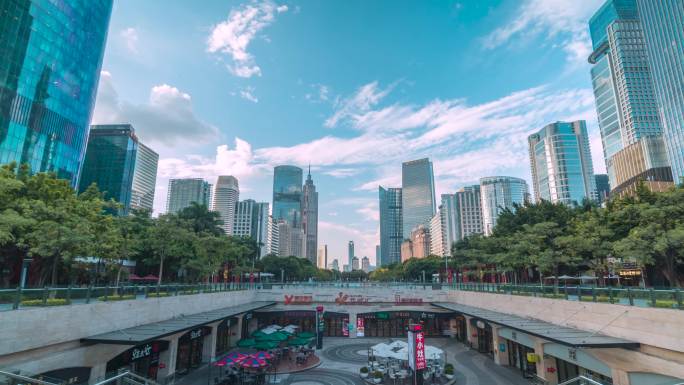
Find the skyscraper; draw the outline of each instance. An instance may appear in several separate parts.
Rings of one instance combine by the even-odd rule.
[[[611,195],[618,196],[630,196],[636,194],[638,186],[642,183],[652,191],[657,192],[666,191],[674,185],[672,174],[662,136],[642,137],[639,141],[624,148],[613,156],[613,160],[616,185],[611,191]]]
[[[59,177],[69,180],[73,187],[79,187],[79,172],[82,167],[88,138],[88,130],[99,78],[112,6],[112,0],[89,2],[77,0],[50,1],[46,0],[16,0],[0,2],[0,73],[0,165],[11,162],[28,163],[32,172],[53,171]]]
[[[318,193],[312,180],[309,167],[307,179],[303,187],[302,212],[302,226],[305,234],[306,242],[306,257],[316,266],[316,259],[317,243],[318,239],[317,235],[318,215]]]
[[[430,233],[429,228],[423,225],[419,225],[412,231],[410,239],[412,248],[412,258],[423,258],[427,257],[430,253]]]
[[[237,178],[230,176],[219,176],[214,189],[212,209],[220,214],[220,219],[223,221],[222,228],[225,234],[229,235],[233,235],[233,227],[235,219],[235,213],[236,205],[239,199],[239,186]]]
[[[322,269],[328,269],[328,250],[327,245],[322,245],[318,250],[318,258],[317,267],[321,268]]]
[[[359,258],[355,256],[352,258],[351,265],[351,269],[352,271],[357,270],[361,269],[360,268]]]
[[[405,239],[410,238],[412,230],[421,224],[429,228],[430,221],[436,212],[435,197],[434,180],[432,163],[426,158],[415,160],[402,163],[402,234]]]
[[[159,155],[154,151],[140,142],[138,142],[138,147],[133,178],[131,194],[131,209],[146,210],[152,211],[153,209]]]
[[[514,209],[515,204],[521,205],[529,200],[529,192],[527,184],[523,179],[505,176],[494,176],[492,177],[485,177],[480,179],[480,185],[481,201],[484,235],[491,235],[499,215],[505,208]]]
[[[267,240],[266,250],[267,254],[279,255],[279,229],[278,224],[270,214],[268,217]]]
[[[334,259],[332,262],[331,267],[332,270],[336,271],[340,271],[338,259]]]
[[[297,228],[301,227],[302,219],[302,184],[303,173],[302,169],[298,167],[286,165],[274,167],[273,198],[273,216],[276,221],[283,219],[288,222],[292,227]]]
[[[431,220],[429,229],[430,235],[430,254],[432,255],[441,256],[448,255],[448,249],[446,239],[445,228],[446,212],[441,205]]]
[[[607,174],[595,174],[595,178],[597,189],[598,202],[601,203],[605,202],[608,198],[610,190],[609,180]]]
[[[232,231],[232,235],[237,236],[249,237],[255,241],[259,250],[258,257],[262,257],[268,253],[266,246],[268,242],[269,216],[269,203],[265,202],[255,202],[254,200],[248,199],[249,200],[239,201],[236,205]]]
[[[364,256],[361,261],[361,268],[364,272],[368,273],[370,270],[370,261],[368,257],[366,256]]]
[[[127,216],[131,205],[131,192],[134,176],[138,146],[138,139],[131,125],[125,124],[121,125],[107,125],[93,126],[90,133],[79,187],[80,192],[84,191],[94,182],[103,193],[105,199],[113,199],[122,205],[119,213]]]
[[[684,21],[684,3],[680,0],[637,0],[639,15],[643,30],[648,54],[648,60],[663,128],[663,136],[674,181],[681,184],[684,174]]]
[[[549,124],[536,133],[528,136],[529,150],[533,183],[536,201],[546,200],[555,203],[562,203],[570,205],[580,204],[585,198],[597,201],[595,180],[585,120],[573,122],[558,122]]]
[[[176,213],[189,206],[193,201],[210,209],[211,195],[211,184],[200,178],[187,178],[185,179],[170,179],[167,192],[166,213]]]
[[[352,240],[351,239],[348,243],[348,263],[350,267],[352,264],[352,259],[353,259],[355,255],[354,246],[354,241]]]
[[[378,266],[386,266],[393,263],[401,262],[401,245],[403,240],[402,211],[402,188],[390,188],[386,189],[379,185],[379,214],[380,236],[380,258],[375,261]]]
[[[480,187],[479,184],[462,188],[454,194],[441,194],[441,200],[440,211],[442,216],[443,226],[443,242],[447,255],[451,255],[451,248],[454,243],[472,235],[483,233],[483,228]]]

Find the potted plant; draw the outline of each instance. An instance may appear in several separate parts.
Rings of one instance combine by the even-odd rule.
[[[453,379],[454,375],[454,368],[453,364],[446,364],[444,369],[445,377],[449,380]]]
[[[365,366],[360,368],[360,376],[363,378],[367,378],[369,373],[369,371],[368,367]]]
[[[375,371],[373,374],[373,382],[377,384],[381,382],[383,378],[383,373],[380,371]]]

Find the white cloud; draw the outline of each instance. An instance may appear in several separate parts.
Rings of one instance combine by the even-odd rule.
[[[240,90],[240,95],[242,98],[254,103],[258,103],[258,99],[254,94],[255,88],[251,86],[248,86]]]
[[[186,143],[190,141],[201,143],[217,137],[218,133],[217,128],[199,119],[193,111],[191,96],[168,84],[163,84],[152,87],[150,91],[148,102],[141,104],[134,104],[120,100],[119,96],[114,85],[112,75],[107,71],[102,71],[98,89],[96,105],[94,110],[92,122],[96,124],[129,123],[133,125],[139,137],[148,144],[156,143],[171,146],[182,140]]]
[[[574,64],[585,63],[587,58],[591,51],[587,24],[590,17],[602,4],[604,0],[526,0],[518,7],[517,16],[512,20],[505,21],[504,25],[491,32],[483,40],[485,48],[493,49],[503,45],[516,38],[529,38],[544,35],[546,39],[558,38],[562,39],[562,45],[567,54],[569,61]]]
[[[137,44],[139,39],[137,30],[133,27],[129,27],[120,31],[119,35],[123,40],[128,50],[133,53],[138,53],[138,48]]]
[[[214,26],[210,35],[207,40],[207,51],[211,53],[222,53],[227,55],[231,58],[228,68],[235,76],[247,78],[261,75],[261,69],[256,63],[252,54],[248,52],[249,45],[259,32],[274,22],[276,15],[287,11],[288,7],[284,5],[279,6],[270,1],[250,3],[231,10],[227,19]]]
[[[359,88],[355,94],[347,98],[336,100],[336,112],[329,118],[325,122],[325,126],[330,128],[335,126],[341,121],[345,119],[350,119],[354,120],[359,115],[367,112],[381,100],[392,91],[396,83],[391,85],[385,89],[380,89],[376,80]]]

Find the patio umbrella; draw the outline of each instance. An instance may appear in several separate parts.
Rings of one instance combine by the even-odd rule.
[[[267,361],[260,359],[251,357],[244,360],[239,365],[245,368],[259,368],[263,367],[267,365]]]
[[[255,339],[249,338],[247,339],[242,339],[237,342],[237,346],[242,347],[251,348],[249,347],[254,347],[256,344],[257,343]]]
[[[213,365],[221,367],[227,365],[227,362],[225,358],[219,360],[214,362]]]
[[[257,341],[284,341],[288,339],[290,337],[286,334],[281,332],[273,332],[275,333],[268,334],[261,336],[256,336]]]
[[[259,352],[252,354],[249,357],[266,360],[271,359],[272,359],[272,355],[265,351],[259,351]]]
[[[296,339],[289,340],[288,343],[289,346],[302,346],[307,345],[310,343],[311,339],[295,338]]]
[[[267,350],[272,349],[278,347],[279,343],[274,341],[258,341],[253,347],[257,349],[263,350]]]
[[[315,333],[309,332],[301,332],[297,334],[298,339],[299,338],[311,338],[315,337]]]
[[[264,337],[268,335],[268,334],[260,330],[253,332],[251,336],[255,338],[260,337]]]
[[[248,358],[248,356],[244,354],[237,352],[232,352],[225,356],[224,359],[228,361],[238,362],[244,360],[242,359]]]

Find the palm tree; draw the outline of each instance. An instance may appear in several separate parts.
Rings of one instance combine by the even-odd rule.
[[[224,233],[221,227],[224,223],[220,218],[220,214],[215,211],[210,211],[205,204],[200,204],[196,202],[191,202],[191,205],[185,208],[178,213],[178,217],[183,220],[188,221],[194,232],[198,234],[201,233],[207,233],[218,236]]]

